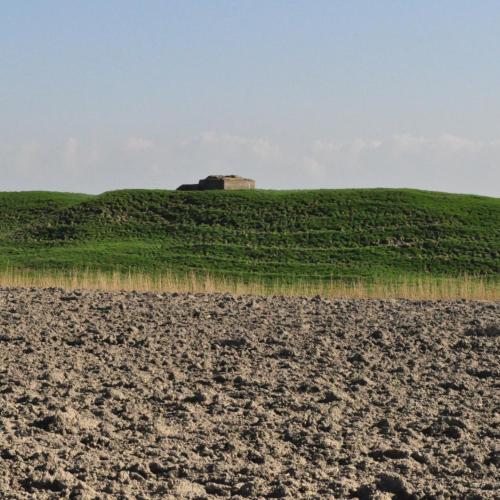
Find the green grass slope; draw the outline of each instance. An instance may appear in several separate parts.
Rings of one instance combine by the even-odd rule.
[[[66,269],[85,268],[104,270],[138,270],[150,272],[169,270],[176,272],[203,271],[248,279],[253,277],[291,279],[370,278],[384,276],[433,274],[455,276],[465,273],[496,278],[499,272],[500,246],[500,199],[410,190],[378,189],[349,190],[202,192],[185,192],[150,190],[132,190],[108,192],[98,196],[42,192],[0,193],[0,268]]]

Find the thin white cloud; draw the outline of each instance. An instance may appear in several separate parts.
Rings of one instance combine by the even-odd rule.
[[[370,140],[361,138],[357,138],[350,142],[342,143],[334,141],[324,141],[318,140],[313,143],[312,148],[312,155],[316,154],[320,155],[327,154],[344,154],[352,156],[356,156],[365,151],[371,150],[375,150],[381,147],[384,143],[380,140]]]
[[[252,137],[211,131],[180,141],[165,141],[155,144],[152,140],[141,137],[131,137],[113,142],[103,143],[88,142],[75,137],[69,137],[58,145],[44,146],[36,142],[0,145],[0,172],[4,189],[46,189],[97,192],[116,188],[150,187],[172,189],[183,183],[194,182],[209,174],[237,174],[254,177],[261,188],[410,187],[445,191],[464,192],[500,196],[500,140],[482,140],[447,134],[432,136],[401,134],[376,138],[356,138],[351,141],[317,140],[305,145],[290,143],[276,143],[261,137]]]
[[[169,164],[180,168],[185,176],[191,176],[192,180],[196,180],[201,176],[209,174],[237,174],[264,178],[273,168],[286,165],[285,156],[280,146],[262,138],[255,138],[232,134],[207,131],[195,137],[186,139],[178,143],[169,153]]]
[[[333,155],[338,154],[345,154],[349,156],[357,156],[362,153],[379,150],[381,151],[385,150],[397,154],[404,154],[421,153],[425,151],[440,151],[443,153],[479,152],[486,149],[496,147],[500,145],[500,141],[489,141],[489,142],[471,139],[450,134],[444,134],[434,137],[429,137],[407,134],[395,134],[391,136],[383,139],[370,139],[358,138],[352,141],[343,143],[323,141],[318,140],[313,143],[312,150],[312,154],[329,154]]]
[[[141,137],[130,137],[125,141],[124,149],[127,151],[137,152],[148,151],[154,148],[156,146],[152,140]]]
[[[448,134],[443,134],[435,137],[406,134],[397,134],[381,139],[357,139],[346,143],[316,141],[311,148],[304,167],[317,177],[318,172],[323,172],[321,180],[331,186],[335,181],[338,187],[361,186],[413,187],[446,191],[469,192],[496,196],[500,195],[500,141],[484,141]]]
[[[195,147],[202,149],[210,148],[214,151],[219,151],[221,155],[232,152],[246,151],[263,159],[273,158],[280,155],[280,149],[277,145],[273,144],[269,141],[262,138],[252,138],[224,133],[219,133],[211,131],[201,133],[200,136],[190,140],[185,140],[181,142],[181,146],[185,149],[189,149]]]
[[[416,136],[408,134],[393,135],[391,139],[398,151],[403,152],[420,152],[424,150],[438,150],[444,153],[467,152],[473,153],[478,152],[495,144],[495,141],[486,142],[458,136],[451,134],[445,134],[435,137],[430,137]]]

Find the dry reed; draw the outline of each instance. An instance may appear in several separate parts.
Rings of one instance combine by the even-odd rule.
[[[181,276],[168,273],[161,274],[105,272],[75,270],[70,272],[19,270],[0,270],[0,287],[47,288],[54,287],[68,289],[99,289],[113,291],[144,291],[167,292],[216,293],[228,293],[236,295],[248,295],[320,296],[326,298],[377,298],[382,299],[403,298],[417,300],[445,300],[458,299],[500,301],[500,289],[498,281],[488,280],[466,276],[458,277],[423,277],[417,278],[407,277],[369,282],[362,281],[346,282],[332,280],[328,282],[312,282],[298,281],[292,284],[280,281],[269,282],[257,281],[246,283],[242,281],[192,273]]]

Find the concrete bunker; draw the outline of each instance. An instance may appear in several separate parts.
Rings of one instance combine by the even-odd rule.
[[[184,184],[178,187],[177,190],[184,191],[218,190],[250,190],[256,188],[255,180],[235,175],[210,175],[204,179],[199,180],[198,184]]]

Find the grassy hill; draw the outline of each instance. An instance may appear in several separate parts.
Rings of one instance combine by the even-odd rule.
[[[103,271],[132,269],[148,272],[169,270],[181,273],[193,270],[246,279],[346,279],[428,274],[450,276],[469,274],[497,278],[500,270],[500,199],[410,190],[378,189],[357,189],[353,190],[201,192],[185,192],[150,190],[129,190],[109,192],[97,196],[43,192],[0,193],[0,269],[13,268],[58,270],[90,268]]]

